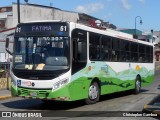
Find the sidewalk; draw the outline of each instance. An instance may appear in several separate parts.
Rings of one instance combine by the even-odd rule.
[[[0,90],[0,100],[4,100],[5,99],[13,97],[11,95],[11,91],[9,90]]]

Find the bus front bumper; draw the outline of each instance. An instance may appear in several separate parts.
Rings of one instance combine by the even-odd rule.
[[[68,94],[62,94],[65,93],[60,91],[62,90],[60,90],[53,92],[52,91],[52,90],[47,89],[49,90],[44,89],[46,90],[38,89],[38,90],[26,88],[21,88],[19,87],[17,88],[13,86],[11,86],[11,93],[13,97],[19,97],[26,98],[35,99],[50,100],[66,101],[73,101],[70,99],[70,95]],[[66,91],[68,91],[67,89]]]

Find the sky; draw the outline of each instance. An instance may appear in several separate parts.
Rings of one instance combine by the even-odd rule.
[[[119,28],[125,28],[134,29],[135,27],[135,20],[136,22],[136,28],[143,31],[144,32],[151,31],[152,28],[155,32],[160,30],[160,13],[159,15],[160,9],[160,0],[28,0],[29,3],[36,4],[44,5],[48,6],[52,5],[54,7],[59,8],[63,10],[85,13],[100,19],[111,23],[115,25]],[[12,2],[17,2],[17,0],[0,0],[0,7],[12,5]],[[143,23],[141,25],[140,22],[140,18],[141,17]],[[21,3],[24,3],[24,0],[20,0]],[[140,16],[140,17],[138,17],[136,16]]]

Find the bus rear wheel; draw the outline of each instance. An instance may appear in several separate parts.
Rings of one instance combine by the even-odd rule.
[[[141,87],[141,81],[140,76],[137,76],[135,81],[135,85],[134,94],[136,94],[140,93]]]
[[[100,90],[98,85],[97,82],[93,82],[90,86],[89,89],[88,98],[85,100],[86,104],[93,104],[97,102],[98,101],[99,101],[100,94]]]

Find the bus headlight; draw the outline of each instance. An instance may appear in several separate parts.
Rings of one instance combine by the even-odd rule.
[[[55,83],[54,85],[53,83],[53,89],[51,90],[55,90],[63,86],[68,83],[69,79],[67,78],[68,79],[64,79]]]

